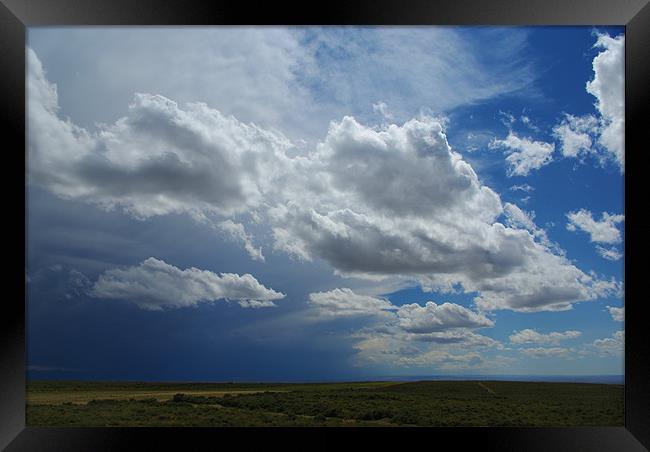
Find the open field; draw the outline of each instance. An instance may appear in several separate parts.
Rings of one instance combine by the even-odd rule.
[[[422,381],[405,383],[399,382],[323,383],[313,384],[179,383],[77,382],[29,382],[27,390],[27,425],[32,426],[409,426],[623,426],[623,385],[571,383],[549,383],[494,381]]]

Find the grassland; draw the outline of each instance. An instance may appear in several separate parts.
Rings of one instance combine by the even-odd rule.
[[[491,381],[423,381],[406,383],[394,382],[334,383],[314,384],[174,383],[78,382],[29,382],[27,390],[27,425],[32,426],[623,426],[623,385],[571,383],[547,383]]]

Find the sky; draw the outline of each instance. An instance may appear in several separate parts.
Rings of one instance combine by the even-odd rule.
[[[31,27],[27,34],[27,351],[29,379],[240,381],[295,381],[357,379],[418,375],[624,375],[624,27],[127,27]]]

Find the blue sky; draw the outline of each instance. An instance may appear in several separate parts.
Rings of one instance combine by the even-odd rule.
[[[391,375],[623,375],[624,311],[624,27],[503,27],[149,28],[43,27],[28,30],[28,152],[27,341],[30,378],[193,380],[312,380],[370,378]]]

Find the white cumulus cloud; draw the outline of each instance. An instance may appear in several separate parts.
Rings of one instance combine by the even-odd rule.
[[[569,356],[570,350],[562,347],[552,347],[548,348],[540,347],[534,348],[524,348],[519,350],[519,352],[525,355],[535,358],[563,357]]]
[[[389,278],[420,282],[426,290],[456,288],[479,293],[476,302],[481,310],[506,309],[529,311],[570,309],[573,302],[592,300],[617,289],[616,284],[584,273],[543,241],[543,235],[511,216],[508,226],[498,221],[505,211],[498,194],[481,182],[471,165],[449,146],[441,121],[429,116],[421,116],[402,123],[370,128],[349,115],[331,123],[324,139],[309,152],[292,153],[293,144],[279,132],[244,123],[203,103],[179,104],[160,95],[137,94],[124,117],[90,132],[59,116],[56,87],[49,83],[35,53],[29,49],[29,182],[46,188],[63,198],[79,199],[107,209],[120,209],[140,219],[173,213],[185,213],[240,241],[253,258],[262,260],[265,245],[305,261],[323,260],[342,276],[381,279]],[[268,227],[273,243],[262,243],[249,231],[242,217]],[[532,143],[545,154],[552,152],[548,145]],[[534,168],[522,160],[521,168]]]
[[[605,259],[609,260],[616,261],[620,260],[624,255],[614,247],[606,248],[597,244],[596,249],[599,255]]]
[[[584,156],[591,155],[602,165],[607,161],[615,161],[624,172],[625,154],[625,109],[624,76],[625,38],[623,34],[614,37],[605,33],[598,34],[594,47],[602,49],[592,61],[594,78],[586,83],[586,91],[597,99],[595,105],[597,111],[595,115],[576,116],[565,113],[563,118],[553,129],[553,136],[560,142],[562,156],[584,160]]]
[[[439,305],[430,301],[423,306],[415,303],[396,306],[384,299],[357,294],[349,289],[335,289],[330,291],[309,294],[309,303],[316,312],[318,320],[344,317],[361,316],[373,321],[370,327],[361,328],[349,337],[355,339],[356,361],[368,363],[390,363],[400,366],[441,365],[430,357],[437,353],[443,353],[447,356],[459,356],[457,352],[464,354],[469,350],[474,350],[491,348],[504,349],[499,341],[477,333],[473,330],[494,327],[494,322],[481,313],[473,311],[457,304],[447,302]]]
[[[569,331],[559,332],[541,333],[533,329],[525,329],[520,331],[515,331],[509,338],[511,343],[516,344],[534,343],[537,344],[552,344],[556,345],[565,340],[574,339],[581,336],[581,331]]]
[[[563,120],[553,128],[553,134],[561,143],[561,152],[564,157],[577,157],[592,151],[592,136],[598,131],[599,123],[595,116],[590,115],[579,117],[568,114],[566,114]]]
[[[442,346],[438,344],[430,344],[425,348],[406,342],[402,338],[384,335],[369,335],[354,345],[356,353],[355,360],[360,365],[390,365],[407,368],[414,367],[431,367],[441,370],[463,370],[480,368],[485,361],[477,351],[466,351],[465,344],[458,346]]]
[[[200,218],[212,214],[230,215],[244,212],[261,202],[265,183],[280,163],[290,143],[280,134],[242,123],[233,117],[228,117],[202,103],[189,103],[183,108],[175,102],[160,95],[136,94],[126,115],[111,125],[104,125],[93,133],[58,117],[58,101],[56,87],[47,81],[42,67],[35,53],[28,49],[29,75],[28,79],[29,165],[29,182],[44,186],[63,198],[82,199],[107,208],[120,208],[139,218],[175,213],[186,213]]]
[[[379,101],[381,102],[374,103],[372,106],[374,112],[378,114],[384,119],[389,120],[393,119],[393,117],[388,108],[387,104],[384,102]]]
[[[508,154],[505,160],[508,165],[508,176],[527,176],[532,170],[536,170],[550,163],[553,159],[552,157],[555,150],[555,144],[541,141],[535,141],[529,138],[520,138],[511,131],[504,140],[494,139],[489,147],[496,148],[505,148]]]
[[[616,321],[623,322],[625,317],[625,308],[623,307],[620,308],[608,306],[605,308],[607,308],[614,321]]]
[[[399,320],[399,325],[403,330],[413,333],[429,333],[456,328],[477,328],[490,327],[494,326],[494,322],[482,314],[474,312],[462,306],[447,302],[439,305],[433,302],[428,302],[423,306],[416,304],[410,304],[402,305],[397,312]]]
[[[388,315],[388,311],[398,309],[387,300],[365,295],[356,294],[350,288],[337,288],[326,292],[317,292],[309,294],[309,302],[311,306],[317,309],[318,313],[324,317],[344,317],[364,315]]]
[[[192,267],[182,270],[161,260],[150,257],[137,266],[128,267],[123,269],[110,269],[101,274],[89,292],[92,297],[131,301],[142,309],[155,310],[170,309],[195,306],[202,302],[212,302],[220,300],[229,300],[236,301],[243,307],[275,307],[274,301],[284,298],[284,294],[265,287],[249,274],[240,275],[229,273],[216,274],[207,270],[202,270]]]
[[[624,331],[617,331],[610,337],[601,339],[597,339],[591,344],[599,354],[604,355],[616,355],[623,354],[624,350],[625,335]]]
[[[526,193],[534,190],[534,187],[533,187],[528,184],[524,183],[525,184],[519,184],[513,185],[508,189],[511,191],[521,191],[526,192]]]
[[[246,232],[244,225],[240,223],[236,223],[231,220],[225,220],[217,225],[218,228],[228,234],[233,239],[243,244],[244,248],[251,258],[254,260],[265,262],[265,258],[261,250],[261,246],[256,248],[253,244],[252,236]]]
[[[516,205],[511,203],[505,203],[504,208],[504,215],[506,220],[506,224],[510,227],[524,229],[531,233],[539,242],[551,249],[558,254],[562,254],[563,252],[560,247],[549,239],[545,230],[537,226],[534,221],[535,216],[535,212],[528,212],[523,210]]]
[[[625,67],[624,63],[625,53],[625,41],[624,34],[613,38],[607,34],[599,34],[594,47],[603,49],[593,60],[594,79],[587,83],[586,90],[596,98],[596,107],[602,118],[602,128],[598,141],[616,160],[623,170],[625,161],[624,155],[625,143],[625,96],[624,85]]]
[[[594,219],[591,212],[585,209],[567,213],[567,217],[569,221],[566,227],[570,231],[581,230],[589,234],[591,242],[600,243],[613,244],[621,242],[621,236],[617,224],[623,222],[625,218],[624,215],[612,214],[603,211],[600,221]]]

